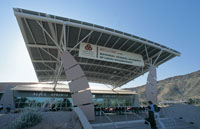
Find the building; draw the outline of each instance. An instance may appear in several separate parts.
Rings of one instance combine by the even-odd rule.
[[[94,104],[92,100],[93,92],[90,90],[88,82],[93,82],[112,85],[114,89],[123,85],[131,81],[149,71],[149,75],[147,79],[146,93],[147,99],[157,104],[156,72],[156,68],[160,65],[173,58],[181,54],[177,51],[149,40],[133,35],[106,27],[72,19],[62,17],[18,8],[14,8],[14,13],[17,19],[21,31],[39,82],[50,82],[54,83],[54,87],[51,89],[55,90],[59,81],[67,81],[74,106],[80,107],[90,121],[94,119]],[[23,90],[18,86],[12,90]]]
[[[1,90],[0,93],[0,100],[1,98],[3,93],[6,92],[6,87],[11,87],[11,96],[7,97],[6,99],[7,101],[9,97],[14,99],[14,106],[15,108],[34,107],[49,107],[50,109],[50,104],[53,102],[58,110],[68,110],[72,108],[73,106],[73,102],[72,100],[70,91],[68,86],[65,86],[68,84],[58,84],[55,90],[54,88],[53,90],[54,84],[42,83],[0,83]],[[134,96],[138,95],[135,92],[123,90],[114,90],[116,91],[108,90],[91,90],[92,94],[93,104],[94,102],[97,107],[117,107],[119,106],[124,107],[137,106],[138,102],[137,97]]]

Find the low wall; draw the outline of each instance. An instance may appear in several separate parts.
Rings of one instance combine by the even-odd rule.
[[[195,123],[193,124],[199,128],[200,128],[200,107],[195,106],[191,105],[181,104],[175,104],[175,105],[168,107],[162,109],[163,112],[162,113],[163,116],[167,117],[171,118],[169,117],[176,118],[181,118],[185,121],[189,123],[191,122]]]

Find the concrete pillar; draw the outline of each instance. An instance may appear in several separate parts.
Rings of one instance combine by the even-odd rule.
[[[64,68],[65,73],[67,78],[67,81],[69,81],[69,88],[72,95],[72,99],[75,107],[76,106],[79,107],[84,113],[86,116],[88,120],[93,120],[95,119],[94,110],[94,105],[92,101],[92,96],[88,82],[83,71],[80,66],[71,54],[67,51],[64,51],[62,55],[62,60]]]
[[[148,79],[147,77],[146,92],[146,99],[147,101],[151,101],[155,104],[157,104],[157,77],[156,70],[156,66],[152,65],[150,65],[149,70]]]

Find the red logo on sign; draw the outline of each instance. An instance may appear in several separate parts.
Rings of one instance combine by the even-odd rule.
[[[85,49],[91,51],[92,50],[92,46],[89,44],[88,43],[85,47]]]

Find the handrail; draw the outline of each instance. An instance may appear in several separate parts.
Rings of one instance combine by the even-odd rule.
[[[134,115],[140,119],[143,120],[148,123],[148,127],[151,129],[150,122],[146,120],[142,117],[133,112]],[[125,115],[127,113],[125,109]]]
[[[162,113],[163,111],[166,115],[166,112],[171,112],[177,114],[178,116],[182,116],[184,115],[180,113],[170,109],[170,110],[165,111],[167,110],[162,110]]]
[[[173,121],[174,125],[175,128],[177,125],[177,124],[173,117],[169,117],[171,118],[167,118]],[[162,114],[167,114],[166,111],[167,110],[163,110],[161,107],[161,112]],[[173,112],[178,114],[179,116],[180,114],[172,110],[168,110],[169,112]],[[165,115],[163,115],[163,116],[164,116]],[[160,117],[159,118],[160,120]]]
[[[175,122],[174,118],[170,118],[170,121],[171,119],[174,124],[174,127],[176,127],[176,120]]]
[[[80,121],[83,128],[84,129],[93,129],[91,125],[88,121],[88,120],[83,112],[79,107],[75,107],[73,110],[77,115]]]
[[[166,129],[165,125],[163,123],[160,119],[159,113],[154,112],[156,113],[154,113],[155,120],[157,120],[160,125],[162,129]]]
[[[163,110],[161,110],[163,114],[168,114],[165,112],[171,112],[177,114],[178,116],[182,116],[183,115],[179,113],[172,110],[167,110],[169,111]],[[174,123],[175,128],[177,125],[176,120],[175,122],[174,117],[170,117],[170,118]]]
[[[106,114],[101,110],[100,112],[104,114],[109,121],[113,124],[116,129],[118,129],[117,124],[116,126],[115,122],[112,121],[107,115],[108,114]],[[101,117],[102,115],[100,113],[100,119],[102,120]],[[101,127],[102,125],[102,121],[101,122]]]

